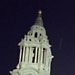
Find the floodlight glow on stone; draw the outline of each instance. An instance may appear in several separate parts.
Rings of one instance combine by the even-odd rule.
[[[41,9],[38,13],[41,15],[42,13]]]

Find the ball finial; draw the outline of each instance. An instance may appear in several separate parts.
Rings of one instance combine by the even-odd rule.
[[[40,9],[38,13],[40,16],[42,13],[42,11]]]

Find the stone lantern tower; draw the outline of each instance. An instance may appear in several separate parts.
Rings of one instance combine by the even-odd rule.
[[[51,51],[51,47],[50,49],[51,45],[49,43],[48,36],[47,38],[46,31],[43,25],[43,21],[41,16],[42,12],[40,10],[38,13],[38,16],[34,24],[31,28],[29,32],[28,31],[27,35],[24,36],[24,40],[23,38],[19,44],[18,44],[20,48],[19,62],[17,66],[17,68],[12,71],[10,71],[11,75],[50,75],[51,67],[51,62],[53,57]]]

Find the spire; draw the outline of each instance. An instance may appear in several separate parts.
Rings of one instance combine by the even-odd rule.
[[[34,24],[35,25],[43,26],[42,14],[42,11],[40,9],[38,12],[38,16]]]

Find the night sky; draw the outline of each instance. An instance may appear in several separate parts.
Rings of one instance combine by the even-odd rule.
[[[30,29],[30,28],[34,23],[37,17],[37,13],[39,9],[41,9],[43,14],[42,14],[43,16],[44,26],[46,30],[50,44],[52,45],[52,53],[54,56],[54,58],[52,64],[52,68],[51,75],[75,75],[75,1],[69,0],[57,0],[59,1],[53,0],[3,0],[1,1],[0,2],[0,75],[10,75],[9,72],[9,71],[14,69],[18,63],[19,55],[19,49],[18,44],[20,41],[24,36]]]

